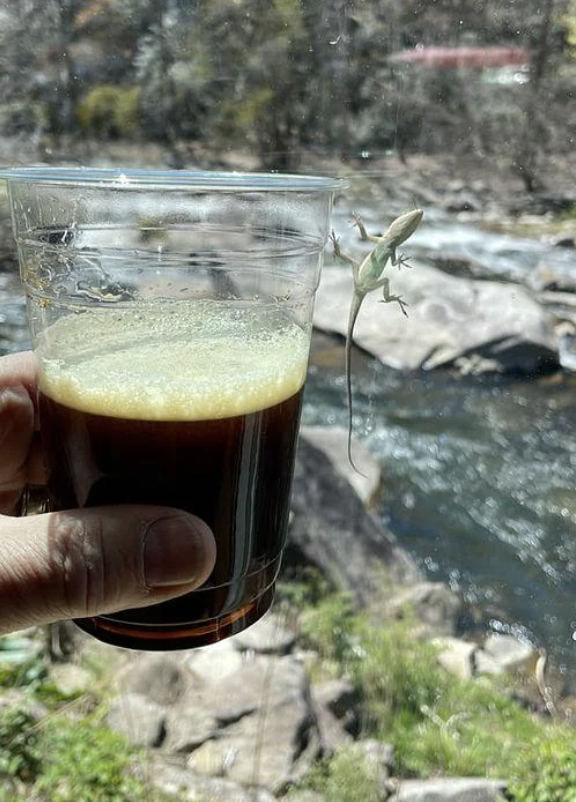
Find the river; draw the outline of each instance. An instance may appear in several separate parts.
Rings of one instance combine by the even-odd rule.
[[[556,664],[564,668],[575,665],[576,644],[576,377],[566,372],[534,379],[495,376],[461,377],[446,371],[406,374],[385,367],[375,360],[357,351],[354,370],[356,435],[365,441],[383,465],[385,481],[379,512],[384,522],[414,556],[430,578],[445,581],[488,614],[493,629],[510,630],[548,649]],[[529,240],[489,233],[427,209],[426,221],[407,250],[421,257],[435,253],[472,258],[503,280],[518,279],[542,260],[576,278],[576,253]],[[306,392],[303,419],[307,424],[346,425],[346,412],[340,344],[334,360],[313,361]],[[25,308],[14,271],[0,272],[0,353],[27,347]],[[354,236],[342,210],[336,209],[334,223],[343,240]],[[370,227],[377,220],[374,212],[361,210]]]

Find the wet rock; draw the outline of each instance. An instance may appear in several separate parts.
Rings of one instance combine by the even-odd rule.
[[[121,687],[127,692],[143,695],[152,701],[160,705],[171,705],[183,694],[186,687],[186,678],[182,668],[175,659],[164,655],[144,655],[131,662],[123,674],[121,680]]]
[[[428,637],[439,636],[453,636],[458,628],[458,623],[464,611],[464,606],[461,598],[442,583],[422,582],[395,595],[387,604],[386,613],[400,620],[407,615],[415,615],[420,623],[420,634]]]
[[[424,250],[423,255],[427,261],[431,263],[438,269],[452,276],[461,277],[471,279],[493,279],[494,275],[483,263],[461,255],[457,253],[450,253],[450,251],[445,251],[441,253],[435,250]]]
[[[570,275],[548,264],[542,262],[528,274],[526,281],[526,285],[537,292],[549,291],[553,292],[576,293],[576,279]]]
[[[460,639],[448,637],[442,638],[434,638],[431,643],[440,650],[436,658],[438,663],[447,671],[451,674],[465,680],[473,678],[475,671],[475,655],[478,649],[476,644],[464,641]]]
[[[441,778],[443,779],[420,780],[403,780],[400,784],[397,792],[388,802],[499,802],[505,789],[505,783],[501,781],[478,778]]]
[[[558,351],[551,318],[524,287],[515,284],[457,278],[429,266],[413,263],[413,269],[393,273],[391,289],[410,304],[407,319],[396,304],[382,305],[380,293],[373,293],[366,297],[356,325],[355,343],[393,368],[406,370],[429,369],[452,364],[459,357],[475,354],[498,363],[499,370],[522,373],[537,373],[558,367]],[[321,330],[345,335],[347,315],[352,289],[352,279],[349,271],[336,267],[324,269],[315,307],[314,325]]]
[[[164,707],[151,701],[144,696],[136,693],[127,693],[115,698],[112,702],[106,718],[107,725],[113,730],[125,736],[133,745],[141,747],[158,747],[164,739],[165,731],[166,711]]]
[[[475,664],[477,673],[491,674],[514,673],[518,672],[531,673],[535,670],[538,654],[537,650],[527,642],[519,640],[512,635],[504,634],[492,634],[485,640],[482,649],[478,650],[475,656]]]
[[[229,780],[199,776],[184,768],[156,759],[149,774],[150,780],[157,789],[163,793],[173,795],[182,802],[275,802],[275,798],[270,793],[263,789],[245,788]]]
[[[382,480],[382,470],[380,464],[372,455],[368,448],[361,441],[353,440],[353,455],[358,471],[356,471],[350,463],[347,452],[348,434],[347,430],[341,427],[303,426],[300,432],[300,436],[322,451],[330,460],[334,467],[352,486],[366,506],[370,506],[374,501]]]
[[[554,247],[566,248],[571,249],[576,249],[576,237],[569,235],[564,235],[566,236],[561,236],[555,239],[553,243]]]
[[[571,210],[576,202],[576,196],[572,193],[553,193],[535,192],[537,193],[525,194],[520,197],[510,206],[510,210],[514,213],[529,213],[541,216],[551,213],[555,215],[567,211]]]
[[[269,612],[264,618],[233,638],[234,646],[241,651],[252,651],[262,654],[274,654],[283,655],[289,653],[293,648],[296,638],[296,634],[285,626],[279,616]]]
[[[303,438],[298,449],[292,495],[292,519],[284,563],[287,573],[292,568],[311,564],[317,568],[336,589],[349,592],[359,606],[366,605],[382,592],[384,582],[410,584],[416,582],[421,576],[413,560],[398,544],[392,534],[387,531],[376,517],[371,515],[355,491],[336,469],[326,455]]]
[[[452,213],[465,212],[478,212],[482,210],[483,204],[472,192],[463,190],[457,192],[453,192],[443,199],[441,206],[444,210]]]

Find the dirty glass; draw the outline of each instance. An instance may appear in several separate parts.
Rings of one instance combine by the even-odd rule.
[[[316,801],[447,799],[496,800],[503,790],[516,802],[570,801],[576,793],[574,734],[576,610],[576,339],[576,158],[576,0],[3,0],[0,6],[0,169],[34,166],[279,173],[346,179],[336,192],[317,297],[284,559],[272,611],[245,632],[203,649],[153,653],[102,645],[67,622],[21,628],[0,637],[0,800],[285,800]],[[0,357],[30,348],[27,314],[4,184],[0,181]],[[8,476],[2,466],[15,424],[0,373],[0,501],[7,516],[0,519],[0,616],[8,621],[20,596],[2,544],[21,505],[22,475]],[[361,305],[354,330],[348,398],[344,348],[355,281]],[[45,509],[41,485],[26,494],[29,512]],[[387,228],[404,213],[415,223],[410,229]],[[108,301],[115,288],[99,284],[97,301]]]

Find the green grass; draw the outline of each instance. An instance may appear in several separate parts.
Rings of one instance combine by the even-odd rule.
[[[105,709],[105,698],[92,691],[88,694],[65,694],[51,681],[46,659],[42,651],[25,649],[25,640],[14,636],[0,637],[0,695],[5,691],[21,693],[21,703],[16,706],[12,703],[0,708],[0,802],[22,802],[35,796],[53,802],[167,802],[168,798],[151,788],[136,776],[134,768],[146,756],[137,751],[121,736],[108,729],[102,722]],[[46,714],[38,718],[38,710],[40,703],[47,710]]]
[[[315,766],[306,778],[294,791],[298,793],[303,789],[320,792],[325,802],[378,802],[382,799],[382,792],[379,787],[378,768],[351,746],[340,749],[330,758],[322,761]],[[290,801],[291,796],[289,792],[286,802]]]
[[[393,744],[397,775],[407,777],[427,777],[440,775],[493,777],[508,780],[518,802],[576,802],[576,731],[568,725],[539,717],[518,705],[505,691],[505,681],[489,678],[463,681],[445,672],[437,663],[435,648],[411,635],[411,622],[375,622],[364,615],[355,614],[345,597],[332,595],[301,612],[302,638],[307,646],[318,650],[321,659],[333,673],[336,667],[353,681],[360,699],[364,734]],[[333,784],[341,786],[345,762],[325,765],[314,786],[319,791],[331,785],[333,775],[341,777]]]

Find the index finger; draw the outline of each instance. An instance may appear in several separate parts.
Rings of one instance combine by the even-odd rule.
[[[36,356],[30,351],[25,351],[4,356],[0,358],[0,389],[23,387],[28,393],[35,406],[36,403],[36,390],[38,366]]]
[[[36,359],[32,353],[26,352],[0,358],[0,509],[10,512],[27,482],[43,482],[44,474],[38,442],[35,438],[36,422],[36,392],[37,370]]]

